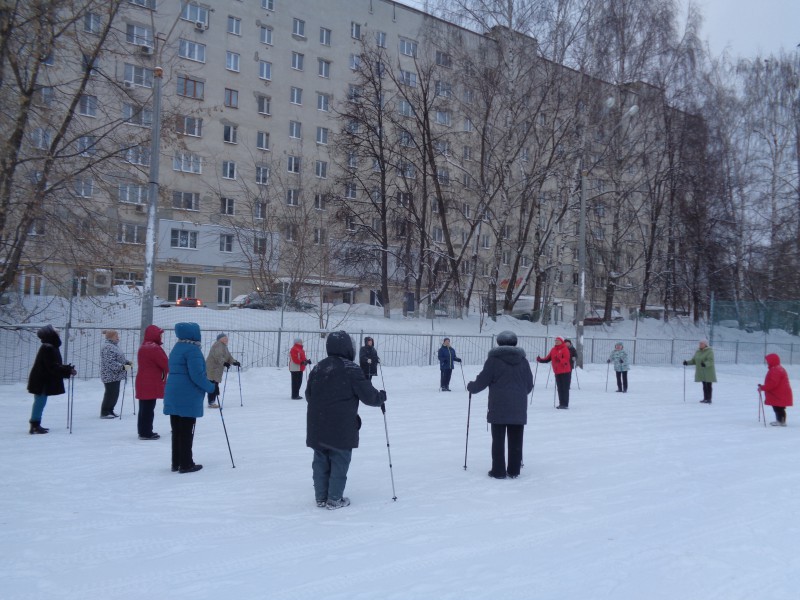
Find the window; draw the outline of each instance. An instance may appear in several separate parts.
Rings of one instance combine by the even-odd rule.
[[[257,110],[259,114],[266,115],[271,115],[271,98],[266,96],[257,96]]]
[[[123,156],[125,161],[131,164],[143,166],[149,166],[150,162],[150,151],[149,147],[143,146],[135,146],[125,149]]]
[[[55,88],[51,86],[42,86],[37,88],[35,93],[34,100],[37,103],[47,107],[51,106],[55,96]]]
[[[351,22],[351,38],[360,40],[361,38],[361,26],[360,24],[355,22]]]
[[[330,61],[322,59],[318,59],[318,76],[325,78],[330,78],[330,69],[331,65]]]
[[[126,42],[141,46],[152,47],[154,46],[153,37],[153,31],[151,28],[133,24],[126,24]]]
[[[168,301],[173,302],[179,298],[192,297],[196,297],[196,277],[190,276],[169,276],[168,281]]]
[[[82,197],[87,198],[91,198],[93,195],[93,179],[90,177],[82,177],[74,180],[74,187],[76,195]]]
[[[299,37],[305,37],[305,21],[300,19],[294,18],[293,23],[292,34]]]
[[[510,261],[510,252],[508,251],[503,251],[501,255],[501,263],[504,265],[508,265]]]
[[[100,32],[102,24],[100,17],[97,13],[87,12],[84,17],[84,32],[91,33],[95,34]]]
[[[228,51],[226,53],[226,69],[235,72],[240,72],[240,54]]]
[[[432,236],[433,242],[438,243],[444,243],[444,237],[442,228],[438,227],[434,227],[432,231]]]
[[[198,211],[199,207],[200,197],[199,193],[195,192],[173,191],[172,196],[172,207],[181,210]]]
[[[273,29],[267,26],[261,25],[260,28],[260,39],[261,43],[268,45],[273,45]]]
[[[96,117],[97,112],[98,100],[96,96],[88,95],[82,95],[79,102],[79,114],[85,116]]]
[[[235,215],[235,201],[233,198],[229,198],[222,197],[220,200],[220,214],[227,215]]]
[[[185,5],[182,1],[181,19],[196,22],[201,22],[207,26],[208,24],[208,9],[195,2],[186,2]]]
[[[267,251],[267,237],[259,236],[254,239],[254,253],[261,255],[265,255]]]
[[[416,57],[417,49],[417,43],[411,40],[401,38],[399,44],[399,50],[401,54],[412,57]]]
[[[256,183],[259,185],[267,185],[269,180],[269,167],[265,166],[256,166]]]
[[[469,203],[463,201],[462,206],[462,213],[464,217],[464,218],[469,219],[471,215],[471,207]]]
[[[323,179],[327,178],[327,170],[328,162],[324,161],[317,160],[315,164],[315,173],[316,177]]]
[[[261,8],[266,10],[273,11],[274,9],[274,0],[261,0]]]
[[[155,0],[128,0],[128,3],[150,9],[155,9]]]
[[[328,128],[322,127],[317,127],[316,143],[326,145],[328,144],[328,135],[329,131]]]
[[[76,144],[77,149],[81,156],[94,156],[97,152],[97,138],[94,136],[86,135],[78,138]]]
[[[352,215],[348,215],[345,219],[345,229],[348,231],[352,232],[356,230],[356,221],[354,216]]]
[[[297,241],[298,237],[298,230],[297,225],[291,224],[287,224],[284,228],[284,237],[285,241],[289,242],[293,242]]]
[[[325,112],[329,112],[330,108],[330,95],[322,93],[317,93],[317,110]]]
[[[143,87],[152,88],[153,84],[153,71],[147,68],[125,63],[124,68],[124,82],[130,85]]]
[[[399,133],[399,144],[404,147],[414,147],[414,139],[411,133],[406,130],[401,130]]]
[[[399,169],[401,176],[407,179],[414,179],[416,175],[415,167],[413,163],[409,161],[400,161]]]
[[[187,173],[200,174],[202,173],[202,158],[199,156],[186,151],[178,151],[174,154],[173,161],[173,170]]]
[[[451,126],[451,115],[450,111],[444,110],[436,110],[436,123],[442,125]]]
[[[452,87],[450,83],[445,81],[437,80],[435,83],[435,92],[436,96],[448,98],[452,96]]]
[[[409,207],[411,202],[412,196],[410,192],[397,192],[397,202],[399,206]]]
[[[400,100],[398,104],[398,112],[403,116],[410,117],[414,115],[414,111],[412,106],[410,102],[406,100]]]
[[[323,27],[320,27],[320,44],[327,46],[331,46],[331,37],[332,33],[331,30]]]
[[[176,129],[177,133],[195,137],[200,137],[202,134],[202,118],[191,117],[189,116],[181,115],[177,117]]]
[[[302,71],[304,68],[304,55],[296,52],[292,52],[291,69]]]
[[[357,190],[355,182],[349,182],[345,184],[345,198],[350,199],[357,199]]]
[[[472,158],[472,148],[467,146],[466,145],[463,149],[462,155],[464,160],[471,160]]]
[[[325,210],[326,206],[326,198],[324,194],[318,193],[314,195],[314,210]]]
[[[376,43],[377,47],[386,48],[386,42],[387,36],[386,32],[380,31],[376,31]]]
[[[179,56],[186,59],[204,63],[206,59],[206,45],[189,40],[183,39],[179,39]]]
[[[287,158],[287,171],[291,173],[299,174],[301,166],[301,157],[297,156],[289,155]]]
[[[230,304],[231,298],[231,291],[232,287],[230,279],[218,279],[217,286],[217,303],[220,305],[226,305]]]
[[[269,133],[262,131],[258,131],[257,136],[256,147],[261,150],[269,150]]]
[[[288,189],[286,197],[286,204],[289,206],[299,206],[299,189]]]
[[[356,168],[358,164],[358,160],[357,156],[355,152],[350,152],[348,153],[347,162],[347,166],[350,168]]]
[[[237,90],[226,88],[224,94],[224,103],[226,107],[234,108],[238,108],[238,96],[239,94]]]
[[[233,16],[228,16],[227,21],[227,32],[234,35],[241,35],[241,19]]]
[[[490,247],[490,239],[488,234],[481,234],[480,239],[481,248],[485,249],[489,249]]]
[[[266,205],[267,203],[263,201],[255,202],[254,209],[254,218],[258,219],[262,219],[266,218]]]
[[[233,161],[223,161],[222,166],[222,177],[225,179],[236,180],[236,163]]]
[[[182,248],[197,249],[197,244],[198,232],[178,229],[171,229],[170,246],[173,248]]]
[[[144,244],[146,237],[146,227],[140,225],[128,223],[121,223],[119,226],[117,240],[119,243],[132,244]]]
[[[144,282],[144,278],[143,273],[139,272],[115,271],[113,276],[114,278],[113,285],[134,285],[143,286]]]
[[[236,144],[238,143],[238,125],[223,125],[223,141],[227,143]]]
[[[526,268],[530,266],[531,264],[531,259],[527,256],[524,255],[520,257],[520,263],[521,267]]]
[[[152,110],[127,103],[123,105],[123,118],[126,123],[146,127],[150,127],[152,124],[152,119],[153,115]]]
[[[324,245],[326,242],[326,230],[323,228],[314,228],[314,245]]]
[[[452,65],[452,61],[451,57],[448,53],[441,51],[436,51],[435,56],[435,60],[437,65],[450,68]]]
[[[350,69],[353,70],[358,70],[360,67],[361,59],[360,55],[356,54],[351,54],[350,57]]]
[[[265,61],[259,61],[259,78],[265,80],[271,80],[271,70],[272,66],[271,62]]]
[[[445,156],[450,156],[450,145],[449,141],[445,140],[434,140],[434,146],[438,154]]]
[[[49,54],[45,57],[42,60],[42,64],[49,66],[55,65],[54,64],[54,56],[52,50],[51,50]]]
[[[118,201],[122,203],[139,204],[145,204],[148,202],[149,196],[147,185],[137,184],[130,184],[124,183],[118,185]]]
[[[362,93],[362,87],[358,85],[353,84],[349,84],[348,91],[348,100],[352,101],[356,101],[361,97]]]
[[[290,121],[289,130],[289,134],[290,138],[294,138],[297,139],[301,138],[301,123],[296,121]]]
[[[417,83],[417,74],[413,72],[407,71],[400,69],[400,83],[412,87],[416,87]]]
[[[181,96],[198,99],[204,99],[204,82],[179,75],[177,78],[177,94]]]
[[[295,87],[291,87],[290,92],[290,103],[298,105],[302,105],[302,89]]]

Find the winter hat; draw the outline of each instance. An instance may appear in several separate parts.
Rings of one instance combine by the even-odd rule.
[[[218,341],[223,338],[227,338],[228,337],[226,333],[222,332],[224,333],[220,333],[216,336],[216,340]]]
[[[699,340],[699,344],[701,344],[707,346],[709,345],[708,339],[704,338],[703,338]]]
[[[511,331],[506,330],[501,332],[497,336],[496,341],[499,346],[517,346],[517,337],[515,333]]]
[[[111,329],[107,329],[109,330],[103,330],[102,333],[108,341],[109,340],[110,340],[117,336],[118,334],[117,330]]]
[[[294,338],[294,344],[298,344],[302,345],[303,343],[303,342],[302,338],[296,337],[298,338]]]
[[[570,339],[568,338],[566,338],[563,340],[565,344],[567,343],[571,344],[572,343]]]
[[[618,341],[615,345],[615,349],[617,347],[623,348],[624,347],[622,342]]]
[[[555,339],[556,343],[560,342],[562,343],[564,342],[564,338],[557,336]]]
[[[450,338],[449,337],[445,337],[443,340],[443,342],[448,341],[450,341]]]

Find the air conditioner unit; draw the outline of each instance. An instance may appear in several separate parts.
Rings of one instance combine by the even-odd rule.
[[[100,288],[105,289],[111,287],[111,276],[110,272],[104,271],[98,271],[93,274],[93,278],[92,282],[95,288]]]
[[[143,213],[147,212],[146,211],[146,206],[142,204],[137,204],[135,207],[136,212]]]
[[[130,89],[134,87],[133,82],[129,81],[124,81],[123,84],[124,87]]]
[[[140,46],[140,52],[145,55],[149,55],[148,56],[153,54],[153,48],[149,46],[145,45],[141,45],[143,46]]]
[[[203,21],[196,21],[195,24],[195,29],[199,31],[204,31],[207,27],[205,22]]]

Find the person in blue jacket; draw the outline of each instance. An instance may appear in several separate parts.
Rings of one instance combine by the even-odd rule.
[[[449,386],[455,362],[461,363],[461,359],[456,356],[456,352],[450,345],[450,338],[445,337],[443,341],[442,345],[438,351],[438,358],[440,365],[440,391],[450,391]]]
[[[205,359],[201,347],[201,331],[198,324],[182,322],[175,325],[176,342],[169,356],[168,365],[169,369],[164,398],[164,414],[169,415],[172,432],[172,472],[189,473],[202,469],[202,465],[193,463],[192,448],[196,419],[203,416],[203,407],[205,395],[213,392],[216,385],[207,378]]]
[[[503,331],[497,335],[497,347],[490,350],[483,368],[474,381],[469,382],[466,389],[472,394],[476,394],[489,387],[487,422],[491,424],[492,444],[492,469],[488,472],[489,476],[498,479],[517,478],[521,470],[524,427],[527,422],[527,395],[533,390],[533,375],[524,350],[517,347],[517,337],[512,331]],[[508,462],[506,467],[505,453],[506,433],[508,438]]]

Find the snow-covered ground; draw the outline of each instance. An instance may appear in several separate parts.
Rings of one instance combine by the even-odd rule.
[[[436,367],[385,368],[386,424],[379,409],[362,406],[361,447],[355,450],[346,491],[353,505],[334,512],[315,507],[311,477],[311,451],[305,447],[305,401],[290,401],[287,369],[250,369],[241,373],[241,400],[237,375],[228,378],[223,412],[235,464],[232,468],[219,411],[209,411],[198,421],[194,451],[204,470],[191,474],[170,473],[169,424],[159,405],[155,422],[161,441],[138,441],[128,385],[121,421],[98,419],[103,387],[98,380],[75,381],[73,434],[66,430],[66,396],[51,398],[43,416],[49,435],[27,435],[31,399],[22,384],[0,386],[0,479],[5,487],[0,497],[0,596],[5,599],[307,599],[458,599],[471,598],[685,600],[794,600],[800,588],[800,526],[795,514],[800,488],[800,421],[789,408],[787,428],[764,427],[758,422],[756,384],[763,380],[764,366],[720,365],[713,405],[699,404],[700,388],[681,367],[633,368],[628,395],[614,393],[613,373],[606,393],[606,365],[591,365],[579,374],[581,390],[574,381],[570,411],[553,410],[553,382],[541,364],[525,431],[524,468],[519,480],[490,480],[490,437],[485,426],[486,392],[472,399],[469,450],[464,470],[468,399],[459,370],[453,374],[452,393],[438,393]],[[800,367],[790,367],[790,375],[797,391]],[[480,367],[464,366],[467,381]],[[393,463],[389,469],[386,429]]]

